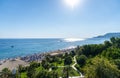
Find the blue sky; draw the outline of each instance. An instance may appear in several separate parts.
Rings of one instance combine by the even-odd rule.
[[[80,4],[73,9],[72,9],[65,4],[63,0],[0,0],[0,38],[86,38],[103,34],[110,32],[119,32],[120,30],[120,0],[87,0],[84,2]]]

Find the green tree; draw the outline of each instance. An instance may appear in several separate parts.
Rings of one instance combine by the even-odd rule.
[[[43,60],[41,64],[42,64],[42,67],[46,68],[44,69],[49,69],[50,68],[50,64],[45,60]]]
[[[110,41],[104,41],[104,44],[106,48],[110,47],[112,44],[111,45]]]
[[[31,69],[29,68],[27,72],[27,74],[28,78],[35,78],[36,69],[35,71],[35,69]]]
[[[120,48],[120,38],[114,37],[113,36],[110,40],[111,42],[113,47]]]
[[[72,57],[71,56],[67,56],[66,58],[65,56],[64,65],[70,65],[72,62]]]
[[[8,68],[4,68],[1,73],[1,74],[0,78],[12,78],[12,73],[11,72]]]
[[[31,68],[36,68],[40,66],[40,63],[35,62],[31,62],[30,65]]]
[[[25,67],[24,67],[21,65],[19,65],[18,68],[18,72],[21,72],[19,73],[26,71]]]
[[[87,58],[85,55],[79,55],[81,56],[77,56],[77,62],[81,67],[85,65]]]
[[[120,71],[120,59],[115,59],[114,61]]]
[[[71,56],[74,57],[76,53],[75,52],[73,49],[70,53]]]
[[[96,58],[92,59],[91,63],[87,65],[84,67],[85,77],[88,78],[119,78],[120,76],[120,72],[117,68],[117,66],[112,63],[105,58],[95,57]]]
[[[97,45],[99,44],[93,44],[91,45],[85,45],[80,48],[78,52],[80,52],[77,54],[81,55],[82,54],[87,56],[88,57],[92,56],[93,57],[99,54],[104,50],[106,49],[104,45],[102,44]]]
[[[68,67],[64,67],[63,71],[63,75],[62,78],[69,78],[69,72],[70,66],[66,66]]]
[[[27,70],[27,76],[30,78],[35,78],[35,74],[36,72],[35,68],[39,67],[40,65],[40,64],[35,62],[31,62],[30,65]]]
[[[110,40],[112,43],[113,44],[117,43],[116,42],[116,38],[115,37],[111,37],[113,38],[110,38]]]
[[[103,56],[109,59],[120,59],[120,49],[118,48],[108,48],[108,49],[103,51],[102,54]]]
[[[54,77],[52,72],[49,72],[45,70],[42,71],[39,71],[35,77],[36,78],[56,78],[55,75]]]
[[[52,78],[59,78],[58,73],[54,71],[51,72]]]

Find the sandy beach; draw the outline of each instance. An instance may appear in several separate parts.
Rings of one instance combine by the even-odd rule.
[[[0,72],[3,68],[7,68],[11,70],[16,69],[18,69],[16,68],[20,65],[24,66],[28,66],[30,62],[34,61],[39,62],[41,62],[44,58],[45,60],[45,56],[48,55],[55,56],[61,54],[65,54],[63,53],[69,52],[75,48],[70,48],[72,49],[57,50],[57,51],[43,53],[39,53],[27,56],[23,57],[18,57],[20,58],[16,57],[18,58],[13,58],[5,60],[1,60],[0,63],[1,61],[0,68]]]
[[[7,60],[3,63],[2,64],[1,66],[0,64],[0,71],[5,68],[7,68],[11,70],[16,69],[18,69],[16,68],[20,65],[24,66],[28,66],[29,64],[29,63],[19,59],[15,59],[13,60]]]

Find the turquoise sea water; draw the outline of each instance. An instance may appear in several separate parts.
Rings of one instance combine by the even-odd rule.
[[[91,44],[95,44],[102,43],[107,39],[97,38],[93,39],[95,38],[91,39],[89,39],[78,41],[80,40],[76,41],[78,40],[74,41],[69,41],[62,39],[0,39],[0,59],[12,58],[14,57],[23,56],[30,55],[36,53],[41,53],[45,52],[54,51],[60,49],[65,49],[73,47],[78,45]]]

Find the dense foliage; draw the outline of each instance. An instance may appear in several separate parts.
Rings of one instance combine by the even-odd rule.
[[[89,45],[85,45],[81,47],[77,47],[76,50],[77,55],[78,65],[75,66],[78,68],[79,68],[79,70],[83,72],[86,78],[119,78],[120,76],[120,38],[114,38],[114,37],[109,40],[111,41],[105,41],[104,44],[99,44]],[[87,60],[85,60],[86,58],[87,55]],[[83,60],[82,61],[82,62],[79,61]],[[84,67],[81,67],[82,66]]]
[[[112,63],[105,58],[96,57],[92,59],[92,61],[85,66],[84,69],[86,76],[86,78],[119,78],[120,71],[116,68],[118,67]]]

